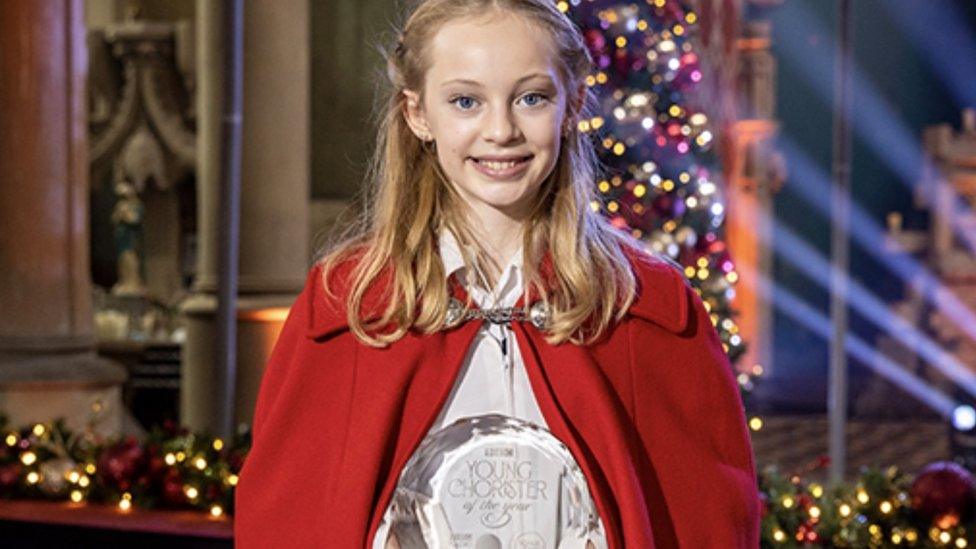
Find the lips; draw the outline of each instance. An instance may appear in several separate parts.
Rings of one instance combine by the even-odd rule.
[[[530,161],[533,157],[531,154],[526,156],[497,156],[471,157],[470,159],[476,170],[492,179],[501,180],[513,179],[521,176],[529,166]]]

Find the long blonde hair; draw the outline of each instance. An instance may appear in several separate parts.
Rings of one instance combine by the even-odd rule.
[[[503,10],[521,15],[548,32],[553,41],[564,90],[578,90],[593,65],[578,29],[550,0],[424,0],[409,15],[395,48],[385,53],[390,86],[381,109],[376,146],[368,174],[371,186],[361,221],[348,231],[344,239],[322,258],[324,284],[332,299],[345,299],[349,328],[361,341],[372,346],[384,346],[403,337],[409,329],[429,334],[442,329],[450,296],[437,246],[439,230],[450,229],[456,236],[467,265],[480,269],[489,268],[486,255],[463,220],[464,203],[443,175],[435,154],[411,132],[404,117],[404,90],[422,90],[428,61],[425,48],[444,23],[460,19],[473,19]],[[549,304],[553,312],[547,336],[549,343],[587,344],[600,337],[610,324],[623,316],[636,295],[636,281],[625,252],[632,240],[609,227],[603,217],[591,210],[598,161],[590,136],[575,130],[575,123],[592,112],[593,96],[588,90],[581,105],[569,100],[566,115],[574,130],[561,143],[557,164],[540,189],[535,205],[523,229],[523,272],[527,287]],[[364,311],[363,297],[374,284],[383,284],[385,304],[381,311]],[[350,273],[339,285],[343,295],[337,295],[331,274],[345,261],[354,261]],[[548,273],[539,270],[548,253]]]

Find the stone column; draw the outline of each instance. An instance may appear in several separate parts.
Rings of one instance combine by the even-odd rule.
[[[89,29],[99,29],[115,23],[119,20],[120,9],[117,0],[98,0],[84,2],[85,18],[87,25]]]
[[[88,180],[86,102],[87,53],[82,0],[51,0],[44,2],[0,1],[0,217],[5,225],[0,233],[0,407],[14,426],[64,417],[72,428],[81,429],[94,411],[99,411],[96,429],[105,434],[118,433],[122,426],[121,387],[126,375],[122,367],[95,356],[89,263]]]
[[[252,0],[245,3],[243,147],[238,338],[238,371],[235,421],[250,422],[263,368],[289,306],[303,285],[310,262],[308,249],[309,169],[309,3],[301,0]],[[198,143],[198,213],[199,247],[198,272],[193,294],[182,306],[189,333],[185,349],[181,406],[182,421],[193,428],[215,430],[217,377],[213,364],[214,351],[217,272],[217,210],[223,46],[219,5],[215,2],[197,0],[199,120]]]
[[[776,62],[770,51],[771,28],[768,20],[753,20],[743,23],[743,35],[739,41],[739,68],[737,88],[741,113],[728,131],[732,154],[728,155],[730,179],[728,202],[727,241],[745,278],[737,285],[734,306],[741,314],[738,320],[740,331],[749,348],[738,366],[745,371],[772,373],[773,316],[771,304],[746,276],[764,276],[768,281],[772,279],[773,219],[773,197],[785,177],[784,159],[773,149],[773,140],[778,132],[775,111]],[[753,8],[758,11],[760,5],[771,9],[779,0],[752,0]]]

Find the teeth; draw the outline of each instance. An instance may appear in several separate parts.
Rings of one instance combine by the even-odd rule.
[[[507,161],[503,162],[495,161],[482,160],[478,160],[478,162],[487,167],[493,170],[502,170],[511,168],[515,166],[522,161]]]

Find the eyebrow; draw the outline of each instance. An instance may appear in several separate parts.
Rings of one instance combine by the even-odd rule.
[[[526,75],[520,78],[516,81],[516,85],[520,84],[526,81],[538,78],[546,78],[550,83],[554,83],[550,75],[543,73],[531,73],[533,74]],[[442,87],[453,84],[464,84],[476,86],[482,86],[482,84],[476,81],[467,79],[452,79],[442,84]]]

